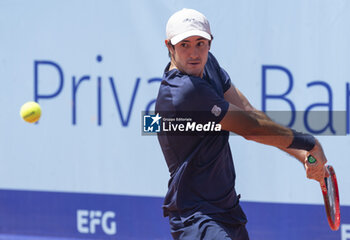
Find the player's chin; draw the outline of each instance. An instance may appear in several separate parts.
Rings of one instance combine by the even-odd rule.
[[[201,64],[195,64],[197,65],[189,65],[186,69],[186,73],[189,75],[196,76],[200,77],[202,72],[203,72],[203,67],[199,65]]]

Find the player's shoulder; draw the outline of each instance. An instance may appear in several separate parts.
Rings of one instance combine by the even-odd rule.
[[[176,109],[181,109],[186,108],[191,105],[196,103],[196,102],[204,97],[208,97],[211,87],[208,82],[199,77],[184,74],[177,70],[172,70],[168,73],[169,77],[164,80],[161,85],[160,93],[161,99],[166,99],[170,101]]]
[[[182,91],[187,91],[191,90],[197,86],[201,81],[201,79],[202,78],[189,75],[183,73],[177,69],[171,69],[173,70],[166,71],[163,76],[163,78],[162,85],[167,86],[171,88],[180,88],[177,90]]]
[[[208,52],[208,57],[206,67],[210,69],[208,70],[219,69],[221,68],[219,63],[215,56],[210,52]]]
[[[209,51],[208,54],[208,60],[209,60],[216,63],[217,64],[219,64],[216,58],[213,53]]]

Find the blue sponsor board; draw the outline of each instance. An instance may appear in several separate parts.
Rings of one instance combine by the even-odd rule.
[[[92,194],[46,192],[1,190],[0,195],[0,239],[14,240],[27,239],[56,239],[127,239],[171,239],[167,219],[162,217],[161,207],[163,199],[158,197],[150,197]],[[241,202],[242,206],[246,213],[249,221],[247,226],[251,239],[285,240],[336,239],[350,239],[350,222],[350,207],[342,206],[342,228],[334,233],[328,226],[323,205],[290,204],[245,202]]]
[[[169,228],[166,219],[162,217],[162,198],[148,197],[139,197],[115,195],[44,192],[1,190],[0,193],[0,233],[8,235],[18,235],[18,238],[12,239],[28,239],[23,237],[24,235],[33,236],[45,236],[44,240],[50,237],[58,238],[89,239],[170,239]]]

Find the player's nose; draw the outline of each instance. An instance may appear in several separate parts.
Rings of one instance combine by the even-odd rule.
[[[193,59],[198,59],[199,57],[199,52],[197,48],[196,47],[192,47],[190,50],[190,58]]]

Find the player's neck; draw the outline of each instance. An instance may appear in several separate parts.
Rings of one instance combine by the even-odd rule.
[[[169,68],[169,72],[170,71],[174,69],[177,69],[178,71],[178,69],[175,64],[171,61]]]
[[[176,69],[185,74],[190,75],[186,73],[177,67],[175,63],[172,61],[171,61],[168,71],[170,71],[174,69]],[[202,71],[199,77],[202,78],[203,78],[203,71]]]

